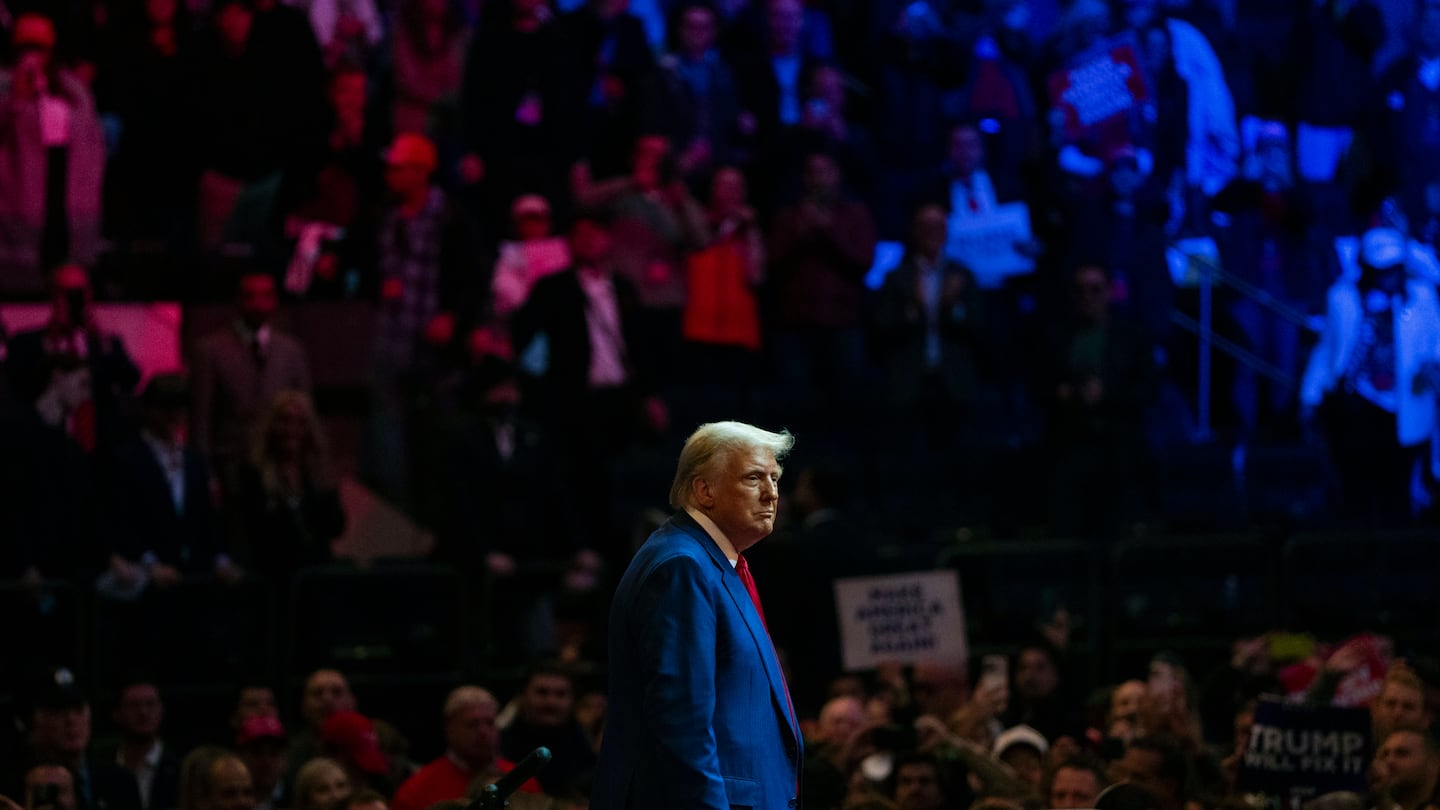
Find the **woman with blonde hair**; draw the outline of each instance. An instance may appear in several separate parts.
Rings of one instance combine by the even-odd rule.
[[[256,571],[282,579],[301,567],[326,563],[332,559],[331,542],[345,530],[345,518],[335,483],[331,477],[325,437],[309,395],[291,389],[277,394],[260,420],[248,466],[241,478],[237,508],[238,522],[251,550]]]
[[[353,786],[343,767],[336,760],[326,757],[317,757],[306,762],[297,772],[294,785],[292,810],[329,810],[352,793]]]

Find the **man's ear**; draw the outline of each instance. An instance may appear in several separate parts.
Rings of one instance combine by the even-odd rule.
[[[716,500],[708,482],[702,477],[697,476],[691,479],[691,486],[692,502],[698,506],[705,509],[711,508]]]

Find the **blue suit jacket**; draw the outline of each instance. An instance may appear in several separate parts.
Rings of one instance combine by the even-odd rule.
[[[672,810],[799,807],[798,788],[803,750],[800,733],[789,706],[783,675],[768,634],[738,574],[706,531],[683,510],[654,533],[637,553],[617,588],[610,619],[608,719],[590,806],[593,810]]]

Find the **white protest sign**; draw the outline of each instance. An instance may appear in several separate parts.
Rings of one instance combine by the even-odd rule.
[[[957,576],[954,571],[928,571],[893,575],[840,579],[834,583],[837,611],[841,633],[844,670],[852,671],[872,668],[883,662],[915,663],[921,661],[960,664],[966,660],[967,650],[964,619]]]
[[[1017,245],[1031,242],[1032,236],[1029,208],[1023,203],[1007,203],[996,206],[993,211],[982,214],[956,213],[950,217],[946,255],[970,268],[981,287],[998,287],[1005,277],[1032,272],[1035,260],[1017,250]]]

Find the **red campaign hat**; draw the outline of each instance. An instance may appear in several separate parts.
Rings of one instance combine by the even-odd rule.
[[[237,732],[236,747],[243,746],[260,739],[285,739],[286,735],[283,725],[278,719],[272,716],[253,716],[245,719],[241,724]]]
[[[349,711],[339,711],[326,718],[322,726],[322,739],[329,745],[336,749],[362,770],[372,774],[386,774],[390,770],[388,761],[379,748],[378,736],[371,720],[357,712]]]

